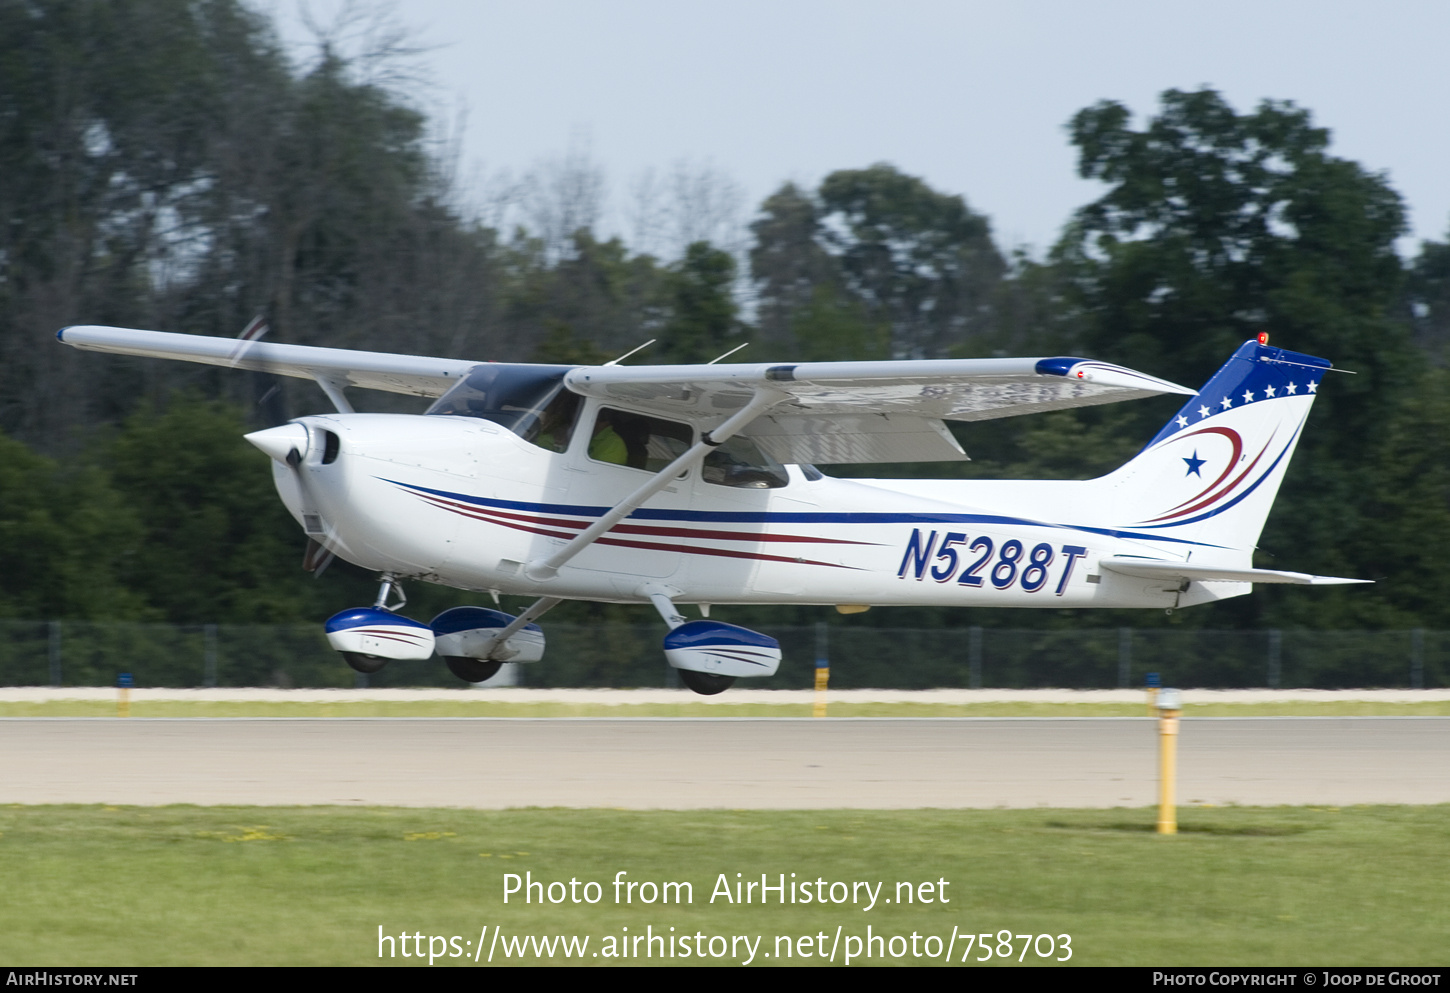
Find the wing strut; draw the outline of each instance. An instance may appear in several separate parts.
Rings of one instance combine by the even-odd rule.
[[[540,582],[555,578],[560,568],[670,483],[681,473],[695,466],[712,449],[724,443],[771,407],[789,397],[779,391],[764,386],[756,388],[750,401],[718,427],[703,433],[699,441],[599,519],[549,556],[528,562],[523,571],[527,577]]]
[[[319,371],[313,371],[314,380],[334,405],[339,413],[348,414],[355,413],[354,409],[343,393],[343,388],[346,384],[346,377],[334,377]]]
[[[484,647],[483,654],[484,659],[494,660],[496,651],[505,645],[511,636],[563,601],[562,598],[550,597],[542,597],[515,618],[509,624],[492,635]],[[507,658],[499,658],[498,661],[507,661]],[[512,651],[510,655],[517,654]]]

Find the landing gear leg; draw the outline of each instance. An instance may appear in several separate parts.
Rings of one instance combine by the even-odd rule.
[[[666,624],[673,630],[686,623],[686,619],[680,614],[670,598],[667,592],[657,587],[647,587],[644,591]]]
[[[394,573],[387,572],[380,574],[380,585],[377,597],[373,605],[374,609],[386,610],[395,613],[401,610],[407,603],[407,598],[401,584]],[[396,603],[389,605],[387,601],[394,592],[398,598]]]
[[[373,608],[396,612],[406,604],[406,596],[394,573],[383,573],[378,594]],[[382,657],[355,652],[341,652],[342,657],[348,666],[358,673],[371,674],[379,672],[390,661]],[[396,604],[388,607],[387,600],[394,591],[400,599]]]
[[[730,688],[735,682],[735,676],[721,675],[677,667],[676,671],[684,685],[695,693],[703,695],[716,695]],[[680,614],[670,598],[667,591],[656,587],[647,587],[643,590],[672,631],[686,623],[686,619]]]
[[[342,654],[345,662],[357,672],[366,674],[375,673],[391,660],[422,660],[435,654],[436,636],[429,626],[408,618],[396,612],[406,602],[394,573],[384,573],[375,604],[369,608],[354,608],[341,611],[327,620],[325,627],[328,642],[332,648]],[[395,596],[399,599],[395,605],[388,602]]]

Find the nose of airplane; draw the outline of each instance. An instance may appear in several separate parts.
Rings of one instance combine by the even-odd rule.
[[[284,464],[289,464],[288,455],[295,450],[300,458],[306,455],[309,443],[309,434],[304,425],[293,423],[246,434],[245,439],[273,459]]]

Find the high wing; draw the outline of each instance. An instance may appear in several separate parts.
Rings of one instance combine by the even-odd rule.
[[[981,420],[1119,401],[1166,393],[1193,395],[1193,390],[1119,366],[1075,357],[806,363],[577,367],[564,376],[568,389],[622,408],[709,426],[740,411],[764,390],[779,398],[741,430],[780,462],[848,463],[959,460],[967,458],[943,422]],[[316,380],[330,396],[346,385],[438,398],[481,363],[473,361],[293,345],[96,326],[73,326],[58,332],[61,342],[87,350],[198,362]]]
[[[1195,394],[1193,390],[1119,366],[1077,358],[1055,357],[732,365],[615,366],[576,368],[564,378],[570,390],[615,404],[668,417],[699,419],[718,418],[740,409],[763,387],[782,394],[782,400],[741,431],[781,462],[842,463],[959,460],[967,457],[945,426],[944,420],[975,421],[1119,401],[1164,393]]]
[[[234,339],[98,326],[71,326],[57,333],[59,341],[83,350],[188,361],[314,380],[322,384],[340,387],[349,386],[437,398],[480,363],[472,361],[266,342],[244,342]]]

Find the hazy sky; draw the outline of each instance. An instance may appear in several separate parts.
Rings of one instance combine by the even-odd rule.
[[[668,170],[682,160],[719,169],[742,185],[749,212],[786,179],[812,185],[830,171],[887,161],[990,216],[1000,245],[1047,247],[1071,212],[1098,194],[1098,185],[1078,179],[1064,125],[1076,111],[1104,98],[1123,102],[1143,119],[1164,89],[1213,86],[1243,113],[1265,98],[1293,100],[1333,133],[1332,152],[1387,175],[1408,206],[1413,235],[1401,248],[1413,252],[1422,238],[1445,239],[1450,215],[1450,1],[1220,0],[1216,3],[1024,0],[729,0],[402,0],[393,13],[433,50],[421,57],[433,80],[428,103],[444,119],[466,107],[464,173],[479,176],[522,171],[583,141],[606,171],[617,204],[642,169]],[[303,39],[296,0],[258,0],[280,17],[289,40]],[[342,0],[310,0],[315,20],[327,22]]]

